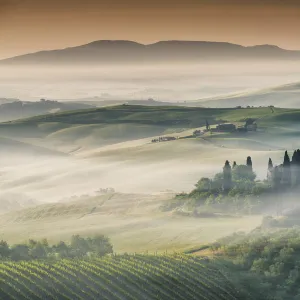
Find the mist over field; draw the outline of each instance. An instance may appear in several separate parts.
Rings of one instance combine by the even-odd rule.
[[[92,66],[60,66],[0,66],[0,98],[16,98],[26,101],[35,101],[42,98],[58,100],[72,100],[81,99],[90,100],[95,103],[100,100],[146,100],[151,97],[159,101],[180,102],[224,95],[239,92],[252,91],[299,81],[300,63],[297,61],[243,62],[230,61],[226,62],[215,62],[197,63],[157,64],[124,65],[118,66],[114,65]]]
[[[265,207],[257,214],[244,216],[230,211],[228,217],[225,210],[219,209],[214,217],[205,219],[192,216],[177,215],[178,211],[197,211],[196,198],[176,207],[172,207],[177,195],[192,193],[201,177],[212,179],[222,171],[226,160],[244,165],[248,156],[252,157],[256,180],[263,183],[266,178],[268,158],[272,158],[275,166],[281,164],[284,149],[291,151],[300,147],[298,117],[298,110],[280,109],[283,95],[289,107],[298,107],[300,64],[296,61],[213,62],[141,65],[65,66],[0,66],[0,121],[0,143],[0,213],[4,214],[0,222],[1,238],[13,242],[23,241],[25,237],[40,239],[46,237],[51,241],[68,240],[72,234],[80,233],[89,236],[99,232],[106,234],[111,238],[116,252],[124,252],[175,249],[186,249],[213,242],[218,238],[241,230],[248,232],[261,223],[262,213],[274,213],[276,207],[272,204]],[[244,126],[248,117],[258,123],[258,132],[214,134],[207,132],[199,138],[193,135],[195,130],[204,130],[207,120],[212,127],[224,122],[233,122],[237,127]],[[172,141],[153,143],[160,136],[176,138]],[[235,107],[232,109],[208,109],[200,107]],[[214,219],[219,213],[224,216],[215,224]],[[200,210],[210,210],[209,205],[203,204]],[[239,105],[257,108],[234,109]],[[171,206],[170,211],[164,212],[162,208]],[[275,111],[267,106],[276,105]]]
[[[264,150],[258,153],[245,150],[235,150],[234,155],[230,149],[214,148],[203,145],[178,145],[177,149],[172,149],[170,145],[160,149],[151,149],[151,145],[147,144],[142,147],[131,147],[120,150],[95,150],[86,154],[84,152],[73,155],[60,156],[35,154],[35,156],[19,153],[14,155],[10,152],[1,152],[7,159],[0,161],[1,173],[1,190],[3,194],[17,193],[22,194],[41,203],[59,201],[66,197],[85,194],[92,195],[101,188],[114,188],[117,192],[128,193],[157,193],[169,191],[178,193],[191,190],[196,182],[203,176],[210,176],[221,171],[224,160],[231,158],[243,162],[249,153],[257,157],[256,167],[259,177],[265,177],[265,167],[263,163],[268,158],[269,152]]]

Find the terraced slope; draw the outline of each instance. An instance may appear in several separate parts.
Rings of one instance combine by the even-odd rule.
[[[63,260],[53,263],[49,263],[37,261],[23,262],[6,262],[0,264],[0,299],[28,299],[32,300],[43,299],[66,299],[73,300],[80,299],[84,300],[95,299],[117,300],[121,299],[148,300],[153,299],[168,300],[172,299],[181,300],[193,299],[220,300],[227,300],[242,299],[238,292],[233,286],[212,263],[204,261],[196,257],[176,255],[171,256],[137,255],[125,255],[87,260]]]

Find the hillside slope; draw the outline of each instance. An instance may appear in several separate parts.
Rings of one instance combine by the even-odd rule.
[[[95,107],[95,105],[89,104],[85,104],[77,102],[73,103],[72,102],[66,103],[61,102],[42,99],[38,102],[22,101],[17,100],[13,100],[6,102],[2,103],[2,105],[0,101],[0,122],[4,122],[19,119],[31,117],[38,115],[43,115],[43,114],[59,112],[76,110],[81,109],[86,109]]]
[[[294,108],[300,108],[300,83],[294,83],[261,90],[229,95],[221,96],[195,102],[195,104],[210,107],[220,108],[224,107],[249,106],[268,106],[272,105],[277,107]],[[193,105],[193,101],[188,104]]]
[[[249,132],[246,136],[241,134],[220,135],[222,139],[230,137],[240,139],[240,138],[254,140],[253,142],[263,143],[265,148],[272,146],[278,149],[279,139],[287,140],[294,143],[298,134],[298,122],[300,118],[300,110],[275,108],[271,109],[267,107],[238,109],[234,108],[222,108],[218,109],[212,108],[166,106],[144,106],[121,105],[117,106],[49,114],[0,124],[0,136],[7,137],[13,136],[15,140],[32,143],[38,146],[45,146],[51,149],[69,153],[109,146],[135,140],[141,140],[141,144],[152,142],[150,138],[165,135],[177,136],[192,135],[193,129],[205,126],[207,120],[211,126],[224,122],[232,122],[242,126],[247,118],[254,118],[258,124],[260,131],[253,136]],[[207,140],[214,139],[217,135],[206,135]],[[268,134],[268,142],[266,145],[265,134]]]
[[[193,107],[161,106],[124,105],[116,106],[65,112],[43,115],[17,121],[10,124],[1,124],[1,127],[11,126],[11,128],[23,125],[27,126],[40,123],[53,123],[58,122],[66,124],[119,124],[123,123],[140,124],[175,126],[181,126],[194,127],[201,126],[207,120],[215,123],[225,121],[242,121],[247,118],[260,118],[271,114],[272,112],[269,107],[243,109],[223,108],[217,109],[213,108]],[[290,112],[298,113],[298,110],[292,110],[276,108],[275,115],[284,114]]]

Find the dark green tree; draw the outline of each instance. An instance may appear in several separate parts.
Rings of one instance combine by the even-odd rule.
[[[225,191],[229,191],[232,187],[232,170],[229,161],[227,160],[223,168],[223,190]]]
[[[71,251],[72,255],[76,257],[81,257],[85,255],[86,255],[89,250],[89,246],[87,240],[78,235],[73,235],[71,238],[71,244],[70,242]]]
[[[290,159],[287,151],[285,151],[284,159],[283,164],[284,167],[289,167],[290,165]]]
[[[297,163],[300,164],[300,149],[297,149],[296,153],[297,151]]]
[[[269,158],[268,166],[268,170],[271,171],[273,168],[273,163],[271,158]]]
[[[26,260],[30,259],[29,253],[29,249],[28,245],[20,244],[16,244],[18,245],[14,245],[11,249],[11,259],[16,261],[21,260]]]
[[[234,169],[237,165],[236,161],[234,161],[233,164],[232,169]]]
[[[295,150],[293,154],[291,163],[295,165],[297,164],[297,151]]]
[[[287,151],[285,151],[283,166],[282,183],[282,185],[286,187],[290,187],[291,185],[291,164],[289,156]]]
[[[37,242],[33,247],[29,249],[29,256],[34,259],[43,259],[47,258],[47,249],[41,242]]]
[[[102,256],[109,253],[113,253],[113,248],[108,238],[102,235],[98,235],[98,236],[92,238],[88,238],[87,241],[89,245],[89,247],[94,254],[98,256]]]
[[[196,186],[197,190],[202,191],[209,191],[211,187],[211,180],[208,178],[201,178],[197,183],[195,186]]]
[[[0,241],[0,259],[3,258],[8,258],[10,254],[10,251],[9,246],[6,241],[2,241],[4,240]]]
[[[207,120],[206,121],[206,130],[209,131],[210,127],[210,126]]]
[[[295,150],[292,157],[291,166],[291,184],[292,186],[296,186],[297,185],[298,169],[298,155],[297,150]]]
[[[248,156],[247,159],[246,164],[251,171],[253,171],[252,160],[250,156]]]
[[[272,159],[270,158],[269,157],[268,165],[267,180],[270,182],[272,182],[272,174],[274,170],[273,165]]]
[[[70,257],[71,248],[66,245],[65,242],[62,241],[57,244],[58,245],[53,246],[53,250],[54,250],[56,255],[60,258],[65,258]]]
[[[296,176],[295,185],[298,185],[296,186],[300,185],[300,151],[298,148],[296,151],[295,163],[296,167],[295,169],[297,170],[295,171],[296,175],[294,176]]]

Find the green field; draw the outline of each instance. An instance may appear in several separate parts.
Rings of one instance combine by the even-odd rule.
[[[80,299],[84,300],[95,299],[104,299],[108,300],[119,299],[132,299],[138,300],[142,299],[155,300],[169,299],[184,300],[190,299],[199,300],[230,300],[242,299],[239,293],[230,282],[213,264],[191,256],[173,255],[169,256],[133,255],[125,255],[91,259],[63,260],[53,263],[37,261],[27,262],[10,262],[0,263],[0,298],[5,300],[18,299],[36,300],[41,299],[66,299],[71,300]]]
[[[172,194],[153,195],[133,194],[113,194],[62,203],[43,204],[2,215],[0,221],[0,238],[10,243],[17,243],[24,242],[29,239],[41,240],[47,238],[52,244],[61,240],[68,241],[72,235],[92,236],[99,233],[107,235],[112,241],[115,253],[145,253],[146,251],[162,253],[166,251],[183,251],[215,240],[236,231],[242,231],[249,232],[261,223],[262,216],[257,216],[218,218],[206,218],[202,219],[183,217],[160,211],[160,206],[171,198]]]
[[[102,125],[98,128],[107,128],[108,125],[129,124],[149,126],[157,126],[163,128],[195,128],[205,125],[206,119],[211,125],[220,122],[243,122],[248,118],[255,118],[264,126],[270,124],[274,125],[278,122],[283,123],[292,123],[300,120],[300,110],[275,108],[273,113],[269,107],[261,108],[248,108],[240,109],[234,108],[222,109],[187,107],[178,107],[174,106],[160,107],[122,105],[103,108],[83,110],[43,115],[21,120],[4,123],[0,124],[0,133],[5,134],[9,129],[16,133],[19,131],[23,133],[30,131],[32,136],[45,136],[61,130],[81,125],[78,129],[80,134],[87,134],[86,130],[93,130],[98,127],[87,128],[83,125]],[[112,134],[118,127],[114,127],[108,134]]]
[[[186,107],[166,106],[158,107],[124,105],[50,114],[0,124],[0,136],[32,145],[44,148],[69,154],[76,154],[81,152],[113,145],[145,139],[144,144],[150,141],[154,137],[165,135],[181,137],[192,135],[193,130],[205,126],[206,120],[213,126],[221,122],[231,122],[242,126],[247,118],[255,118],[259,128],[258,133],[215,134],[207,134],[204,138],[214,144],[215,138],[227,139],[232,137],[240,141],[227,144],[229,148],[243,149],[248,148],[255,150],[277,150],[282,148],[279,142],[283,140],[285,144],[295,148],[300,146],[297,138],[300,134],[300,128],[298,124],[300,117],[300,110],[276,108],[272,109],[268,107],[239,109],[237,108],[219,109],[192,107]]]
[[[61,145],[80,145],[93,147],[97,147],[133,140],[173,133],[177,134],[183,131],[201,127],[205,125],[206,120],[212,125],[222,122],[233,122],[242,125],[247,118],[255,118],[260,129],[264,129],[269,134],[276,136],[285,134],[288,130],[290,136],[299,133],[298,122],[300,119],[300,110],[286,109],[277,108],[271,109],[267,107],[259,108],[249,108],[239,109],[235,108],[221,109],[170,106],[166,107],[154,107],[142,106],[122,105],[103,108],[82,110],[44,115],[0,124],[0,136],[12,137],[15,139],[43,139],[46,145],[55,143]]]

